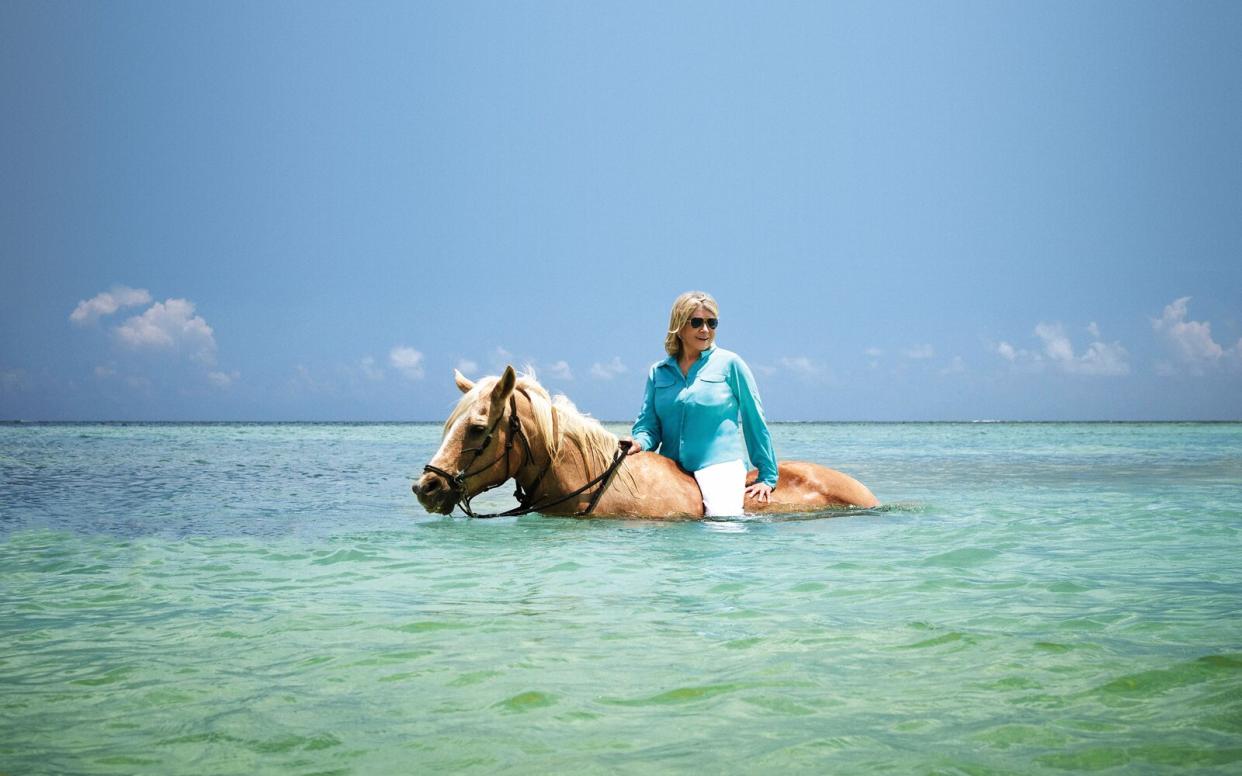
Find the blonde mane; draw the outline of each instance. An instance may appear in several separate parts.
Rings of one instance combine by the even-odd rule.
[[[536,379],[533,369],[528,366],[523,374],[518,375],[515,392],[520,391],[530,398],[537,435],[547,448],[554,464],[565,460],[570,449],[576,449],[592,474],[599,474],[611,464],[618,445],[618,438],[602,426],[598,420],[583,413],[563,394],[552,396]],[[444,424],[443,433],[445,436],[456,422],[492,390],[500,379],[497,375],[479,379],[458,403]],[[630,495],[637,496],[637,487],[632,474],[623,467],[613,482],[613,486],[620,486]],[[557,415],[554,434],[553,413]],[[538,447],[538,441],[532,438],[532,445]]]

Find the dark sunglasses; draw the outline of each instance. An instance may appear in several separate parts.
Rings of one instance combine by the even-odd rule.
[[[705,322],[709,329],[715,330],[717,327],[719,322],[717,318],[711,317],[713,318],[691,317],[688,324],[694,329],[702,327]]]

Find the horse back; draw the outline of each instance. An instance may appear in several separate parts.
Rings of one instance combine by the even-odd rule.
[[[778,464],[779,486],[773,491],[769,502],[761,503],[750,497],[746,499],[745,508],[748,513],[764,513],[809,511],[826,507],[874,507],[880,503],[869,489],[853,477],[833,469],[805,461],[783,461]],[[757,480],[758,472],[752,469],[747,478],[748,485]]]

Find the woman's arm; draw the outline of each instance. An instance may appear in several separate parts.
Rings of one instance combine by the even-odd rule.
[[[637,418],[632,427],[632,438],[641,450],[654,451],[659,445],[662,438],[660,422],[655,409],[654,367],[649,373],[646,385],[642,407]],[[631,447],[632,452],[639,451]]]
[[[758,391],[752,374],[745,362],[738,358],[733,362],[730,372],[732,387],[738,399],[743,428],[743,432],[749,457],[758,470],[759,481],[774,489],[777,485],[778,479],[777,463]]]

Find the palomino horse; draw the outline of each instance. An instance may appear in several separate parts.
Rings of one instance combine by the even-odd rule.
[[[643,452],[617,459],[618,439],[595,420],[581,414],[565,396],[552,397],[532,376],[518,377],[510,365],[500,377],[485,377],[474,383],[455,371],[456,384],[465,395],[445,422],[442,445],[412,489],[423,506],[431,513],[448,514],[460,503],[467,510],[470,498],[513,477],[518,483],[518,496],[526,510],[552,515],[578,515],[588,512],[594,516],[679,519],[701,518],[705,512],[696,480],[670,459],[654,452]],[[879,504],[869,489],[850,476],[813,463],[789,461],[779,463],[779,483],[766,504],[748,498],[744,508],[749,514],[807,512],[829,507],[871,507]],[[582,488],[598,478],[596,486]],[[758,476],[752,470],[748,482]]]

